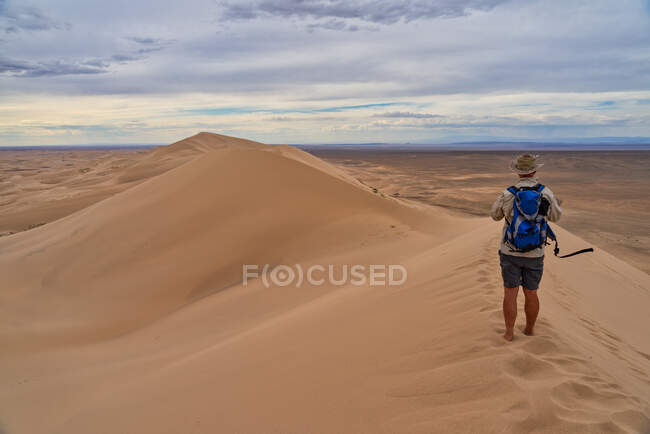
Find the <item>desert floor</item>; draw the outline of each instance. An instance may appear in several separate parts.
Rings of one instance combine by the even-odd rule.
[[[291,146],[272,146],[217,134],[201,133],[170,145],[148,150],[2,152],[0,264],[0,434],[176,433],[484,433],[637,433],[650,431],[650,275],[631,264],[646,266],[648,196],[640,183],[646,183],[645,154],[548,154],[543,178],[563,200],[567,215],[556,231],[566,251],[584,247],[587,242],[569,228],[583,217],[594,223],[583,236],[600,247],[593,253],[566,259],[547,256],[540,295],[542,305],[534,336],[523,336],[523,296],[513,342],[503,341],[502,284],[496,251],[501,225],[485,216],[487,206],[511,178],[505,170],[510,154],[321,154],[336,166]],[[401,285],[337,282],[267,287],[263,277],[244,282],[242,266],[300,266],[402,265],[409,276]],[[624,245],[625,236],[639,243],[634,249]]]
[[[538,173],[540,182],[550,187],[561,200],[564,212],[560,225],[583,238],[595,247],[600,247],[650,274],[650,152],[620,151],[547,151],[540,154],[545,165]],[[337,149],[329,150],[322,147],[311,147],[307,150],[320,158],[340,167],[359,180],[389,195],[394,195],[479,216],[486,216],[492,203],[502,190],[516,182],[516,178],[508,169],[508,165],[516,153],[500,151],[466,152],[437,151]]]
[[[147,155],[148,150],[123,148],[111,149],[70,149],[61,150],[56,149],[0,150],[0,237],[36,227],[65,216],[126,189],[150,177],[163,172],[185,161],[181,158],[170,161],[156,161],[155,165],[140,161]]]

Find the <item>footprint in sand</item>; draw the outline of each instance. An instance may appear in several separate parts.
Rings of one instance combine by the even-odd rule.
[[[540,337],[536,337],[535,339],[531,339],[522,346],[522,349],[536,355],[549,354],[555,354],[559,351],[559,347],[552,339],[548,338]]]
[[[601,384],[578,380],[567,380],[554,387],[551,392],[551,398],[554,402],[569,408],[595,409],[608,411],[629,409],[633,404],[626,395]]]
[[[638,431],[638,427],[646,427],[647,429],[641,432],[650,432],[650,419],[640,411],[636,410],[626,410],[611,414],[611,419],[618,425],[626,429],[630,432]]]
[[[545,361],[528,352],[522,351],[518,351],[518,353],[508,358],[504,363],[503,370],[507,375],[526,381],[536,381],[551,378],[555,375],[556,370],[553,364]]]

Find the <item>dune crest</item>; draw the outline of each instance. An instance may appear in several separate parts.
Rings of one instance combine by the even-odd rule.
[[[328,164],[300,150],[207,133],[202,133],[151,152],[133,166],[131,175],[147,174],[147,180],[58,221],[0,240],[0,274],[4,277],[0,301],[0,426],[10,432],[82,433],[95,431],[180,432],[525,432],[638,432],[650,426],[650,344],[647,340],[647,310],[650,305],[650,276],[602,252],[569,260],[549,259],[543,284],[541,318],[536,338],[519,335],[511,345],[501,340],[500,279],[496,253],[498,225],[488,219],[451,216],[439,209],[412,204],[372,191]],[[398,287],[337,286],[265,288],[259,279],[242,285],[242,264],[402,264],[408,271],[408,282]],[[582,241],[560,229],[563,247],[570,249]]]

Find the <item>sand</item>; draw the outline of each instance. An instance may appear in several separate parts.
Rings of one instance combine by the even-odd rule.
[[[76,150],[71,148],[66,150],[46,149],[14,150],[0,150],[0,237],[9,235],[36,227],[68,215],[182,164],[195,155],[194,147],[168,156],[165,148],[149,151],[145,149],[118,149]]]
[[[30,433],[399,432],[641,432],[650,428],[650,345],[647,314],[650,303],[650,275],[603,251],[564,260],[549,257],[541,293],[542,309],[535,337],[526,337],[518,330],[512,344],[502,340],[501,285],[496,254],[500,225],[484,217],[459,216],[436,207],[376,193],[342,171],[293,147],[267,145],[204,133],[136,157],[145,177],[130,187],[46,225],[0,238],[0,424],[2,432]],[[242,264],[402,264],[408,271],[408,281],[402,286],[307,285],[265,288],[261,279],[242,284]],[[566,249],[581,246],[585,241],[558,227]]]

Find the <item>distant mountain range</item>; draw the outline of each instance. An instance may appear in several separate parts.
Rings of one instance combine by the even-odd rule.
[[[543,150],[650,150],[650,138],[646,137],[599,137],[595,138],[566,138],[554,140],[537,139],[533,140],[480,140],[439,143],[412,142],[406,143],[370,143],[344,144],[340,143],[324,144],[300,144],[296,146],[307,148],[334,147],[357,148],[408,149],[457,150],[512,150],[523,149],[532,150],[536,149]]]
[[[344,143],[324,143],[312,144],[294,143],[293,145],[302,148],[310,149],[326,147],[344,147],[348,149],[356,148],[399,149],[471,150],[512,150],[523,149],[532,150],[536,149],[543,150],[650,150],[650,137],[594,137],[592,138],[566,138],[551,140],[540,139],[530,140],[514,140],[510,139],[504,140],[478,140],[435,142],[404,142],[400,143],[392,142]],[[42,149],[54,150],[77,149],[117,149],[124,148],[131,149],[161,146],[157,144],[80,144],[73,145],[0,146],[0,150],[19,150]]]

